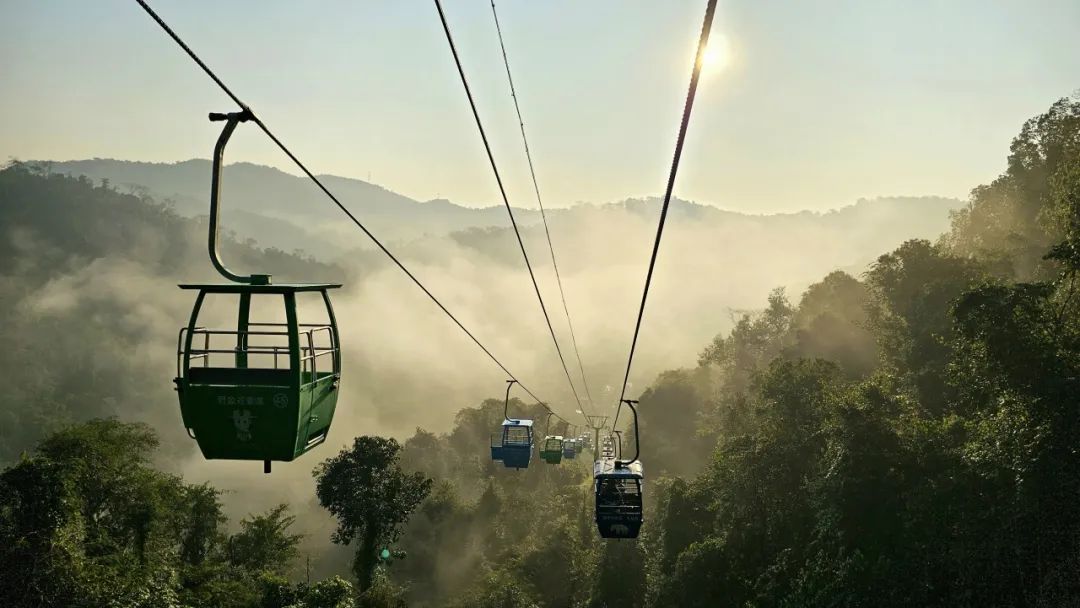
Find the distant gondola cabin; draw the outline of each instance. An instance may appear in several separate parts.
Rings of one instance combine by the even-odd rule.
[[[577,454],[579,451],[579,440],[571,439],[565,442],[562,453],[564,458],[571,459],[575,459]]]
[[[505,467],[520,469],[528,467],[533,449],[533,436],[532,432],[533,420],[527,419],[508,419],[503,422],[501,433],[493,436],[491,443],[491,455],[493,460],[502,461]]]
[[[562,436],[546,436],[540,452],[541,459],[550,464],[560,464],[564,453],[564,440]]]

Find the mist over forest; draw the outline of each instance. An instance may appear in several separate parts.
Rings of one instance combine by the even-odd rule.
[[[1007,152],[1001,176],[961,201],[931,196],[869,198],[823,213],[741,215],[704,202],[676,201],[662,247],[631,382],[641,401],[641,456],[646,472],[646,524],[638,542],[599,540],[592,522],[590,458],[513,472],[490,462],[487,440],[502,418],[503,374],[306,181],[271,168],[239,163],[225,171],[223,257],[240,272],[270,272],[277,281],[342,281],[334,302],[342,332],[343,368],[340,403],[327,444],[264,477],[256,463],[205,461],[183,430],[171,380],[176,374],[176,336],[193,303],[175,284],[215,279],[205,256],[209,161],[156,164],[108,160],[12,162],[0,172],[0,303],[9,389],[0,400],[0,574],[24,582],[0,590],[6,605],[247,606],[1063,606],[1080,604],[1080,464],[1074,445],[1080,425],[1080,298],[1073,297],[1080,258],[1080,101],[1065,98],[1026,123]],[[567,419],[575,410],[503,208],[416,201],[360,180],[334,177],[327,184],[513,372]],[[597,414],[613,412],[660,202],[643,198],[560,206],[547,217]],[[358,453],[377,453],[416,490],[405,520],[374,529],[333,513],[335,478]],[[560,301],[538,214],[517,209],[546,302]],[[514,410],[543,420],[539,406],[515,400]],[[378,563],[368,544],[393,547],[394,557]],[[569,340],[560,312],[554,322],[560,339]]]
[[[334,299],[344,334],[346,390],[359,401],[355,430],[405,436],[417,428],[446,429],[459,408],[489,395],[503,380],[479,351],[336,210],[304,180],[267,167],[239,164],[225,168],[222,222],[232,237],[225,245],[225,258],[244,271],[272,272],[276,281],[329,280],[346,283]],[[124,348],[143,360],[147,348],[167,376],[177,331],[193,297],[174,288],[180,282],[217,280],[204,255],[209,161],[190,161],[169,165],[94,160],[66,162],[30,161],[21,166],[43,180],[37,187],[27,182],[23,208],[6,225],[13,260],[55,256],[49,271],[27,281],[15,307],[42,320],[86,319],[84,306],[93,301],[103,320],[135,339]],[[652,343],[634,380],[645,384],[667,367],[694,364],[702,336],[728,330],[742,312],[758,309],[768,292],[779,287],[796,294],[834,268],[858,273],[880,250],[913,238],[934,238],[948,227],[948,213],[962,202],[935,197],[865,199],[832,212],[752,216],[676,200],[654,297],[656,311],[644,338]],[[381,239],[384,225],[408,236],[390,237],[389,245],[456,314],[517,371],[567,415],[574,409],[503,208],[470,209],[449,204],[420,203],[363,182],[336,178],[348,186],[341,196]],[[551,211],[549,219],[564,281],[585,355],[587,377],[594,377],[598,412],[612,408],[612,385],[624,361],[637,291],[655,227],[656,199],[631,199],[604,205],[583,204]],[[538,215],[517,210],[532,260],[542,274],[545,300],[558,303],[558,295]],[[162,385],[159,399],[117,407],[118,414],[137,406],[158,428],[170,428],[175,412]],[[69,222],[89,251],[74,250],[56,221]],[[61,189],[49,208],[36,203],[40,189]],[[29,435],[7,454],[32,446],[37,438]],[[333,252],[316,257],[310,251],[322,242]],[[564,321],[555,327],[562,340],[569,340]],[[344,231],[348,239],[334,244],[332,235]],[[279,229],[268,233],[259,229],[275,221]],[[140,318],[161,315],[159,323]]]

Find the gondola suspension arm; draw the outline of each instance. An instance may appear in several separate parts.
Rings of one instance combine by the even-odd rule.
[[[509,398],[510,392],[513,385],[518,382],[516,379],[511,379],[506,381],[507,385],[506,395],[504,405],[504,420],[508,422],[513,422],[514,420],[509,418],[508,414],[508,410]]]
[[[212,167],[208,244],[209,257],[215,269],[224,277],[232,282],[256,285],[267,285],[271,283],[271,276],[266,274],[239,275],[229,269],[221,260],[218,245],[220,225],[221,190],[224,150],[238,123],[254,120],[254,115],[245,107],[241,112],[223,113],[209,113],[209,120],[213,122],[223,121],[226,123],[215,145]]]
[[[638,418],[638,413],[636,407],[638,400],[625,399],[621,402],[626,404],[631,410],[633,414],[633,421],[635,440],[635,455],[633,459],[627,460],[616,459],[616,467],[621,468],[626,467],[633,463],[638,461],[640,454],[640,442]],[[621,431],[614,431],[619,434],[619,456],[621,459]]]

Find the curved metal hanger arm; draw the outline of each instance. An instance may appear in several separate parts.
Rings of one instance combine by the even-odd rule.
[[[504,420],[508,422],[513,421],[508,416],[508,409],[509,397],[510,391],[512,387],[517,381],[516,379],[506,380],[507,384],[506,396],[504,406]]]
[[[228,269],[221,260],[218,248],[218,241],[220,226],[219,216],[220,212],[221,179],[224,150],[234,130],[239,123],[254,119],[253,115],[247,108],[242,111],[224,114],[220,113],[209,113],[209,119],[213,122],[225,121],[225,125],[216,143],[213,157],[209,223],[208,250],[210,259],[215,269],[228,280],[239,283],[260,285],[270,284],[270,275],[255,274],[248,276],[239,275]]]
[[[623,402],[627,404],[633,413],[634,418],[635,442],[635,455],[633,459],[629,460],[616,460],[616,467],[624,467],[638,461],[640,454],[640,443],[639,434],[638,413],[636,409],[637,400],[624,399]],[[621,455],[621,434],[620,436],[620,457]]]

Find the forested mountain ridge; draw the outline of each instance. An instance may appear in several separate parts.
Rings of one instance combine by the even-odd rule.
[[[223,175],[224,209],[226,222],[243,237],[255,237],[262,242],[273,236],[250,221],[254,217],[287,221],[293,228],[314,233],[340,222],[344,216],[308,180],[271,167],[239,162],[226,165]],[[355,213],[386,239],[418,238],[426,234],[441,235],[467,228],[505,225],[506,212],[502,207],[468,208],[443,200],[420,202],[366,181],[322,174],[320,178]],[[191,217],[206,214],[211,162],[202,158],[172,163],[154,163],[101,159],[65,161],[33,161],[36,165],[48,167],[50,171],[74,176],[85,175],[96,183],[104,179],[120,190],[142,192],[161,201],[171,201],[179,214]],[[351,247],[368,245],[357,240],[336,239],[334,249],[316,252],[321,254],[342,253]],[[518,208],[516,212],[524,224],[539,221],[538,213]],[[313,246],[302,247],[283,230],[285,247],[311,250]]]
[[[538,464],[515,474],[492,465],[486,439],[503,415],[501,396],[461,410],[447,433],[420,429],[403,443],[363,436],[317,468],[315,499],[338,516],[339,572],[353,576],[310,586],[286,584],[277,565],[289,562],[295,543],[284,511],[250,517],[247,526],[282,551],[274,564],[249,560],[251,540],[232,540],[221,514],[221,498],[211,486],[186,487],[149,467],[154,441],[145,428],[105,421],[79,425],[51,436],[0,475],[0,575],[21,584],[0,588],[0,598],[12,605],[100,605],[94,598],[123,597],[124,605],[226,606],[272,608],[291,606],[621,606],[1070,606],[1080,604],[1080,456],[1075,447],[1080,431],[1080,298],[1076,297],[1080,257],[1080,100],[1064,99],[1026,123],[1010,148],[1006,171],[990,185],[977,187],[941,238],[909,240],[882,251],[858,273],[824,272],[796,297],[776,289],[759,310],[738,316],[733,328],[700,336],[698,364],[661,373],[641,394],[641,453],[646,473],[646,522],[638,542],[599,540],[592,522],[588,463]],[[397,527],[372,510],[339,508],[385,498],[412,516]],[[396,483],[357,486],[353,499],[332,490],[377,462],[379,477]],[[363,548],[372,543],[394,549],[382,563]],[[513,401],[513,411],[540,418],[540,408]],[[414,488],[409,499],[383,493],[385,487]],[[7,265],[4,286],[26,267]],[[138,446],[130,464],[116,445]],[[709,318],[714,327],[726,328],[723,310]]]
[[[342,216],[308,180],[273,168],[243,162],[227,165],[224,175],[224,225],[244,239],[254,238],[261,246],[303,251],[328,261],[369,244],[358,237]],[[946,229],[949,212],[963,205],[959,200],[931,196],[864,199],[828,212],[753,214],[725,211],[714,206],[674,199],[671,215],[708,231],[737,233],[742,230],[762,231],[780,243],[795,236],[827,232],[848,242],[851,248],[868,255],[883,243],[899,243],[905,238],[932,238]],[[406,241],[477,229],[509,230],[506,212],[502,206],[464,207],[444,199],[421,202],[361,180],[325,175],[321,180],[382,239]],[[174,163],[151,163],[101,159],[70,161],[34,161],[29,163],[50,172],[74,176],[84,175],[97,184],[103,180],[121,192],[135,192],[172,205],[180,216],[195,217],[206,213],[210,167],[209,160],[196,159]],[[619,222],[626,216],[651,222],[660,201],[655,198],[641,198],[603,204],[580,203],[564,208],[549,208],[548,218],[557,233],[598,232],[597,222]],[[533,232],[540,230],[537,210],[515,207],[515,219]]]

